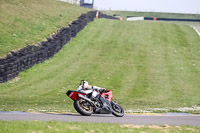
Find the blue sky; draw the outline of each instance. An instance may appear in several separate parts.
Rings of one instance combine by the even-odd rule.
[[[107,10],[111,9],[112,10],[122,10],[139,11],[148,11],[159,12],[163,12],[182,13],[189,13],[200,14],[200,0],[94,0],[94,6],[98,9],[102,9]]]

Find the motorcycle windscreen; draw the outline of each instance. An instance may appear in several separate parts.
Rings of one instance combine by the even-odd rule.
[[[77,91],[73,91],[69,90],[66,94],[68,96],[73,100],[77,100],[79,98],[78,95],[78,94],[85,95],[85,93],[83,92]]]

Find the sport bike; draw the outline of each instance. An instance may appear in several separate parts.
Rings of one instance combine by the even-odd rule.
[[[74,107],[76,111],[82,115],[89,116],[93,114],[112,114],[117,117],[123,117],[124,115],[124,111],[122,107],[118,104],[116,102],[112,101],[113,95],[112,97],[112,92],[111,90],[107,90],[99,91],[97,96],[94,100],[91,95],[93,94],[87,94],[82,91],[69,90],[66,94],[74,101]]]

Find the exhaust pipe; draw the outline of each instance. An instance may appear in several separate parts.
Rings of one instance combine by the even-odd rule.
[[[93,107],[94,105],[96,109],[97,108],[93,101],[92,101],[88,98],[80,94],[78,94],[78,97],[87,101],[93,105]]]

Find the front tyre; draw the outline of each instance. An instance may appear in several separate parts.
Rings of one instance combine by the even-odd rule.
[[[89,116],[93,113],[93,108],[90,103],[84,100],[80,99],[79,100],[75,100],[74,103],[74,107],[76,111],[82,115]]]
[[[117,117],[123,117],[124,115],[124,111],[122,107],[116,103],[112,101],[111,102],[111,106],[113,110],[112,114],[116,116]]]

